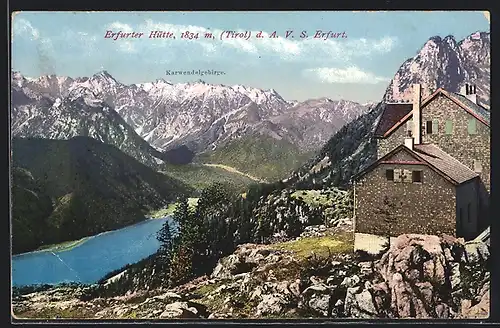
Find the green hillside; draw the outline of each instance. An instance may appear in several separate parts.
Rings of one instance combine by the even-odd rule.
[[[268,136],[260,135],[254,135],[231,141],[219,147],[215,150],[198,155],[195,161],[199,163],[211,163],[227,165],[247,174],[269,181],[275,181],[287,177],[289,173],[304,164],[306,160],[310,158],[313,154],[301,152],[297,147],[286,141],[278,140]]]
[[[193,164],[181,165],[167,164],[162,167],[161,172],[171,177],[179,180],[197,190],[201,190],[216,182],[228,182],[235,186],[237,190],[242,192],[246,191],[247,187],[253,183],[255,183],[255,181],[244,175],[228,171],[222,168],[216,167],[211,167],[200,164]]]
[[[32,250],[44,245],[79,239],[86,236],[122,227],[145,219],[145,214],[175,201],[181,193],[191,193],[192,189],[181,182],[166,175],[154,171],[121,151],[117,148],[87,137],[76,137],[68,140],[28,139],[15,138],[12,140],[13,182],[12,194],[13,210],[13,249],[15,253]]]

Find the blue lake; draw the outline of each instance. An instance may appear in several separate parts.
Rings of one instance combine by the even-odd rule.
[[[17,255],[12,257],[12,282],[13,286],[40,284],[55,284],[67,282],[94,283],[110,272],[129,264],[134,263],[156,252],[160,245],[156,238],[156,234],[168,218],[161,219],[150,219],[118,230],[102,233],[92,237],[73,249],[58,252],[40,251]]]

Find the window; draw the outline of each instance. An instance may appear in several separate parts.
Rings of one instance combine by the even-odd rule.
[[[386,171],[386,177],[388,181],[394,181],[394,170],[390,169],[389,169],[387,170]]]
[[[413,171],[412,174],[412,181],[414,182],[421,183],[422,181],[422,171]]]
[[[453,134],[453,121],[447,120],[445,124],[445,132],[448,136],[449,135]]]
[[[427,121],[426,124],[426,133],[428,134],[432,134],[432,121]]]
[[[482,165],[480,161],[478,160],[474,160],[473,164],[474,168],[474,172],[479,173],[483,172],[482,171]]]
[[[477,120],[473,118],[474,119],[470,119],[468,123],[468,132],[470,135],[475,134],[477,134]]]
[[[463,210],[461,207],[459,210],[458,225],[460,229],[462,225],[463,220],[462,222],[463,214]]]
[[[467,220],[469,224],[471,221],[471,205],[472,204],[468,203],[467,208]]]
[[[402,175],[401,169],[395,169],[393,170],[394,174],[394,182],[402,182],[401,174]]]
[[[432,123],[432,133],[436,134],[437,132],[438,134],[438,124],[439,126],[438,120],[433,120]]]
[[[412,172],[413,171],[404,169],[402,173],[402,181],[406,183],[412,183]]]

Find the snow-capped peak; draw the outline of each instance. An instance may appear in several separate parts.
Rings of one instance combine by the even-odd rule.
[[[120,84],[114,77],[110,75],[107,71],[103,70],[93,75],[90,80],[95,83],[104,84],[104,83],[112,85],[116,85]]]

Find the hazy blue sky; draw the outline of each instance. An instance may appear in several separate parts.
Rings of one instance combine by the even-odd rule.
[[[458,41],[477,31],[489,31],[489,22],[483,12],[453,12],[216,12],[129,12],[125,13],[109,12],[21,12],[13,18],[12,68],[27,76],[34,77],[52,73],[74,77],[91,75],[105,69],[118,80],[127,84],[151,81],[161,78],[174,82],[185,82],[200,79],[200,76],[165,76],[165,70],[211,69],[225,71],[226,75],[201,77],[205,82],[230,85],[241,84],[266,89],[273,88],[289,101],[325,96],[335,99],[343,98],[362,102],[380,100],[390,79],[405,60],[415,54],[431,36],[453,35]],[[119,39],[115,41],[104,37],[108,30],[115,32],[141,32],[145,35],[139,39]],[[220,39],[221,32],[227,30],[253,31],[250,39]],[[346,38],[313,39],[316,30],[345,32]],[[154,30],[169,31],[176,35],[176,39],[148,39],[149,33]],[[180,39],[180,33],[187,30],[201,33],[198,40]],[[280,38],[255,38],[258,30],[270,34],[275,30]],[[215,40],[203,38],[206,31],[214,32]],[[293,38],[285,38],[285,32],[293,29]],[[301,39],[299,35],[304,29],[309,37]]]

